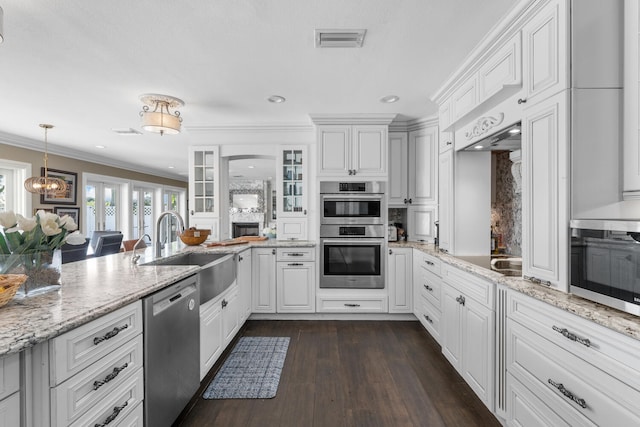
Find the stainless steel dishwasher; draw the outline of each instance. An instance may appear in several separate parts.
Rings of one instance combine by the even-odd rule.
[[[170,426],[190,400],[199,387],[199,290],[198,275],[193,275],[143,299],[144,321],[144,411],[146,426]]]

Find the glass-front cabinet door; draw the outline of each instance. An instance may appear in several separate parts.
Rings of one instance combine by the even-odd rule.
[[[212,238],[218,235],[219,214],[219,187],[220,183],[219,176],[219,146],[191,146],[189,150],[189,226],[199,228],[210,228],[212,233]]]
[[[277,239],[292,240],[303,240],[307,238],[307,195],[308,163],[306,146],[281,146],[279,153],[279,162],[277,180],[278,197],[277,202]]]

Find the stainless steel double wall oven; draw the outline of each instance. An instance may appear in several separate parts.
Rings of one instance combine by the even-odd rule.
[[[321,222],[320,227],[320,259],[321,263],[320,288],[348,288],[381,289],[385,284],[385,257],[387,228],[385,224],[386,210],[385,193],[385,182],[368,181],[366,182],[320,182],[320,193]]]

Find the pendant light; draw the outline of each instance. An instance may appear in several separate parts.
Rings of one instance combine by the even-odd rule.
[[[47,133],[49,129],[53,128],[53,125],[47,124],[40,124],[39,126],[44,129],[45,133],[44,138],[45,147],[44,156],[44,176],[34,177],[28,178],[24,183],[25,189],[30,193],[46,195],[53,197],[57,195],[65,194],[67,190],[67,185],[64,180],[57,178],[48,176],[48,168],[47,163],[48,159],[47,150]]]

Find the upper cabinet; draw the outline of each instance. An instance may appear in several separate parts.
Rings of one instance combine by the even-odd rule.
[[[522,30],[523,43],[524,83],[524,96],[521,101],[530,103],[537,98],[541,99],[554,94],[561,90],[565,89],[569,86],[567,30],[569,1],[555,0],[548,3],[535,17],[525,24]]]
[[[625,37],[624,54],[624,162],[624,180],[623,187],[625,199],[640,199],[640,110],[639,106],[640,74],[640,50],[638,41],[640,36],[640,10],[637,0],[626,0],[624,5],[625,9],[624,20]]]
[[[322,177],[345,177],[352,176],[360,178],[365,177],[387,177],[388,125],[395,115],[380,115],[371,117],[333,117],[316,115],[311,118],[317,126],[318,160],[318,169],[317,176]]]
[[[279,240],[306,240],[308,224],[307,218],[308,202],[307,194],[309,170],[306,146],[281,146],[279,150],[277,184],[278,191],[277,206],[277,235]]]
[[[220,212],[219,200],[220,184],[219,159],[219,146],[189,146],[189,225],[193,227],[211,229],[213,239],[218,239],[218,228]]]
[[[520,33],[516,33],[509,41],[485,62],[480,68],[478,72],[478,92],[479,102],[483,102],[499,92],[504,88],[509,86],[520,87],[522,83],[521,52],[521,40]]]

